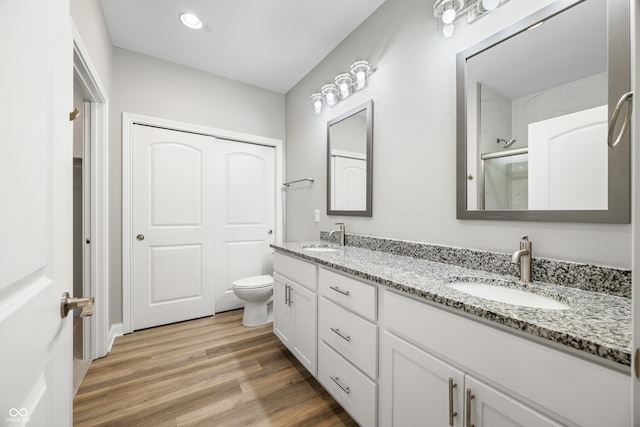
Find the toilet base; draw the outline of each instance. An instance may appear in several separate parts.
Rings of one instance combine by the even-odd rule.
[[[242,322],[243,326],[250,327],[254,327],[266,325],[273,322],[272,300],[267,303],[263,302],[255,302],[245,301],[244,313]]]

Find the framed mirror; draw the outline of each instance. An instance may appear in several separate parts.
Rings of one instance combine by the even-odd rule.
[[[327,215],[359,216],[372,217],[372,155],[373,133],[373,100],[369,101],[327,122]]]
[[[609,121],[618,100],[630,88],[629,5],[628,0],[559,0],[511,27],[457,55],[457,219],[472,219],[617,223],[630,223],[630,143],[628,133],[615,151],[606,148]]]

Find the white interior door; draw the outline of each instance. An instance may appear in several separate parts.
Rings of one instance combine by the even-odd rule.
[[[0,166],[0,292],[0,425],[70,426],[72,421],[71,316],[63,319],[60,313],[60,301],[63,292],[72,290],[72,129],[68,117],[72,109],[73,61],[68,0],[21,0],[17,1],[0,1],[0,26],[4,35],[0,38],[0,55],[3,64],[0,68],[0,138],[2,149]],[[28,17],[30,25],[25,25],[19,17]]]
[[[352,157],[336,156],[332,156],[334,176],[332,194],[334,197],[332,210],[366,210],[366,160]]]
[[[213,239],[214,228],[213,195],[213,150],[215,139],[206,136],[140,125],[133,125],[133,233],[129,238],[133,239],[133,313],[132,321],[134,330],[206,316],[214,314]]]
[[[534,123],[529,125],[529,203],[528,208],[534,210],[606,210],[608,205],[607,123],[607,105],[594,108]]]
[[[269,245],[274,242],[275,208],[275,151],[273,147],[216,139],[215,146],[216,201],[215,206],[215,252],[212,259],[215,265],[215,311],[220,312],[242,307],[244,303],[233,295],[232,282],[245,277],[272,273],[272,251]]]

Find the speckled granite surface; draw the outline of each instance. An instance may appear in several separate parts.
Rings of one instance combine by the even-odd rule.
[[[480,270],[487,271],[519,278],[519,266],[510,263],[512,255],[503,253],[474,250],[422,243],[350,234],[346,233],[346,240],[347,245],[448,264]],[[534,280],[613,295],[631,298],[631,270],[626,270],[571,262],[545,259],[536,257],[535,242],[533,244],[532,276]],[[321,232],[320,238],[337,244],[337,236],[329,238],[329,232]],[[517,242],[514,242],[514,250],[517,249]]]
[[[516,278],[475,269],[394,254],[387,252],[347,246],[335,252],[312,252],[302,248],[309,245],[328,245],[324,242],[297,242],[271,246],[281,252],[297,256],[340,271],[421,297],[427,300],[519,330],[599,357],[618,364],[630,366],[631,354],[631,299],[608,294],[541,282],[521,283]],[[525,307],[496,302],[472,296],[447,286],[452,281],[466,281],[470,280],[499,285],[506,285],[524,288],[531,292],[551,297],[570,306],[568,310],[553,310]]]

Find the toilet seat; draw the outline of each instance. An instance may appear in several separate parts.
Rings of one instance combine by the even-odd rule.
[[[256,289],[269,287],[273,285],[273,278],[269,275],[263,275],[259,276],[253,276],[244,278],[233,282],[232,286],[236,288],[249,289]]]

